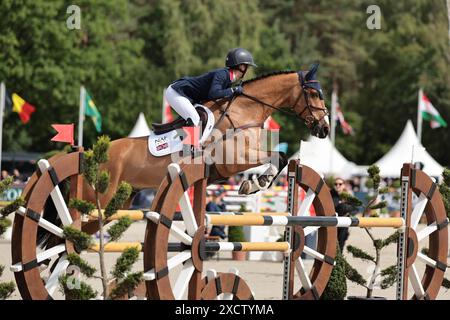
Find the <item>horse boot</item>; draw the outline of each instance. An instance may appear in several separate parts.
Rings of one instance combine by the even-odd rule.
[[[264,191],[268,189],[271,185],[278,171],[278,169],[272,163],[269,168],[260,176],[257,179],[254,175],[251,180],[245,180],[241,185],[239,189],[238,194],[248,195],[253,194],[259,191]]]

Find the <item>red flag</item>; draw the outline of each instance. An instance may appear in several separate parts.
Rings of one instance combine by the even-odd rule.
[[[52,127],[58,132],[51,140],[51,141],[64,142],[71,143],[69,144],[74,145],[74,124],[52,124]]]
[[[197,147],[199,146],[200,128],[198,127],[184,127],[182,128],[186,134],[186,136],[183,140],[183,144],[194,145],[192,146]]]
[[[342,112],[339,104],[337,104],[336,109],[336,116],[338,121],[340,122],[342,130],[345,135],[353,135],[354,133],[354,131],[350,124],[347,122],[346,121]]]
[[[266,120],[264,124],[264,128],[271,130],[279,130],[280,128],[280,126],[270,115],[267,120]]]

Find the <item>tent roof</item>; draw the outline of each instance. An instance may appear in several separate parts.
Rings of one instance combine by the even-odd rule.
[[[138,137],[147,136],[150,134],[150,130],[146,121],[145,118],[144,114],[141,112],[139,115],[137,120],[132,130],[128,136],[129,137]]]
[[[353,175],[358,174],[360,170],[356,164],[346,159],[332,144],[329,138],[320,139],[311,135],[306,142],[304,141],[301,142],[301,149],[294,154],[289,160],[299,158],[301,163],[310,167],[322,175],[330,175],[339,176],[343,178],[349,178]]]
[[[379,160],[375,164],[379,166],[381,176],[388,177],[398,177],[403,164],[409,162],[413,159],[413,163],[418,162],[422,162],[424,165],[423,171],[431,176],[438,177],[442,174],[443,167],[432,158],[418,140],[417,136],[412,123],[409,119],[400,137],[388,153],[387,153]]]

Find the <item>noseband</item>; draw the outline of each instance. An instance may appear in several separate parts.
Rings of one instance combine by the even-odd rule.
[[[323,95],[321,90],[316,88],[320,88],[320,83],[316,80],[305,81],[303,76],[303,72],[299,71],[298,74],[300,86],[302,87],[302,91],[295,101],[293,105],[287,110],[283,108],[279,108],[269,104],[253,96],[243,93],[240,95],[256,102],[268,107],[285,113],[291,116],[294,116],[304,120],[306,125],[309,126],[314,123],[317,123],[325,117],[329,115],[327,108],[323,108],[314,106],[309,103],[309,97],[306,89],[310,88],[318,91],[320,99],[323,100]],[[303,96],[305,100],[305,108],[299,113],[295,112],[295,107]],[[320,119],[316,119],[313,114],[313,110],[319,110],[324,112],[324,114]],[[305,120],[301,116],[308,110],[309,114],[305,116]]]

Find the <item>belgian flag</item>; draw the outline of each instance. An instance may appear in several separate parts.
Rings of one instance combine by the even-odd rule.
[[[6,105],[8,109],[8,110],[12,110],[13,112],[17,112],[23,124],[25,124],[30,121],[31,115],[34,111],[35,113],[36,108],[32,105],[26,101],[16,93],[14,93],[10,94],[7,89],[6,92]]]

